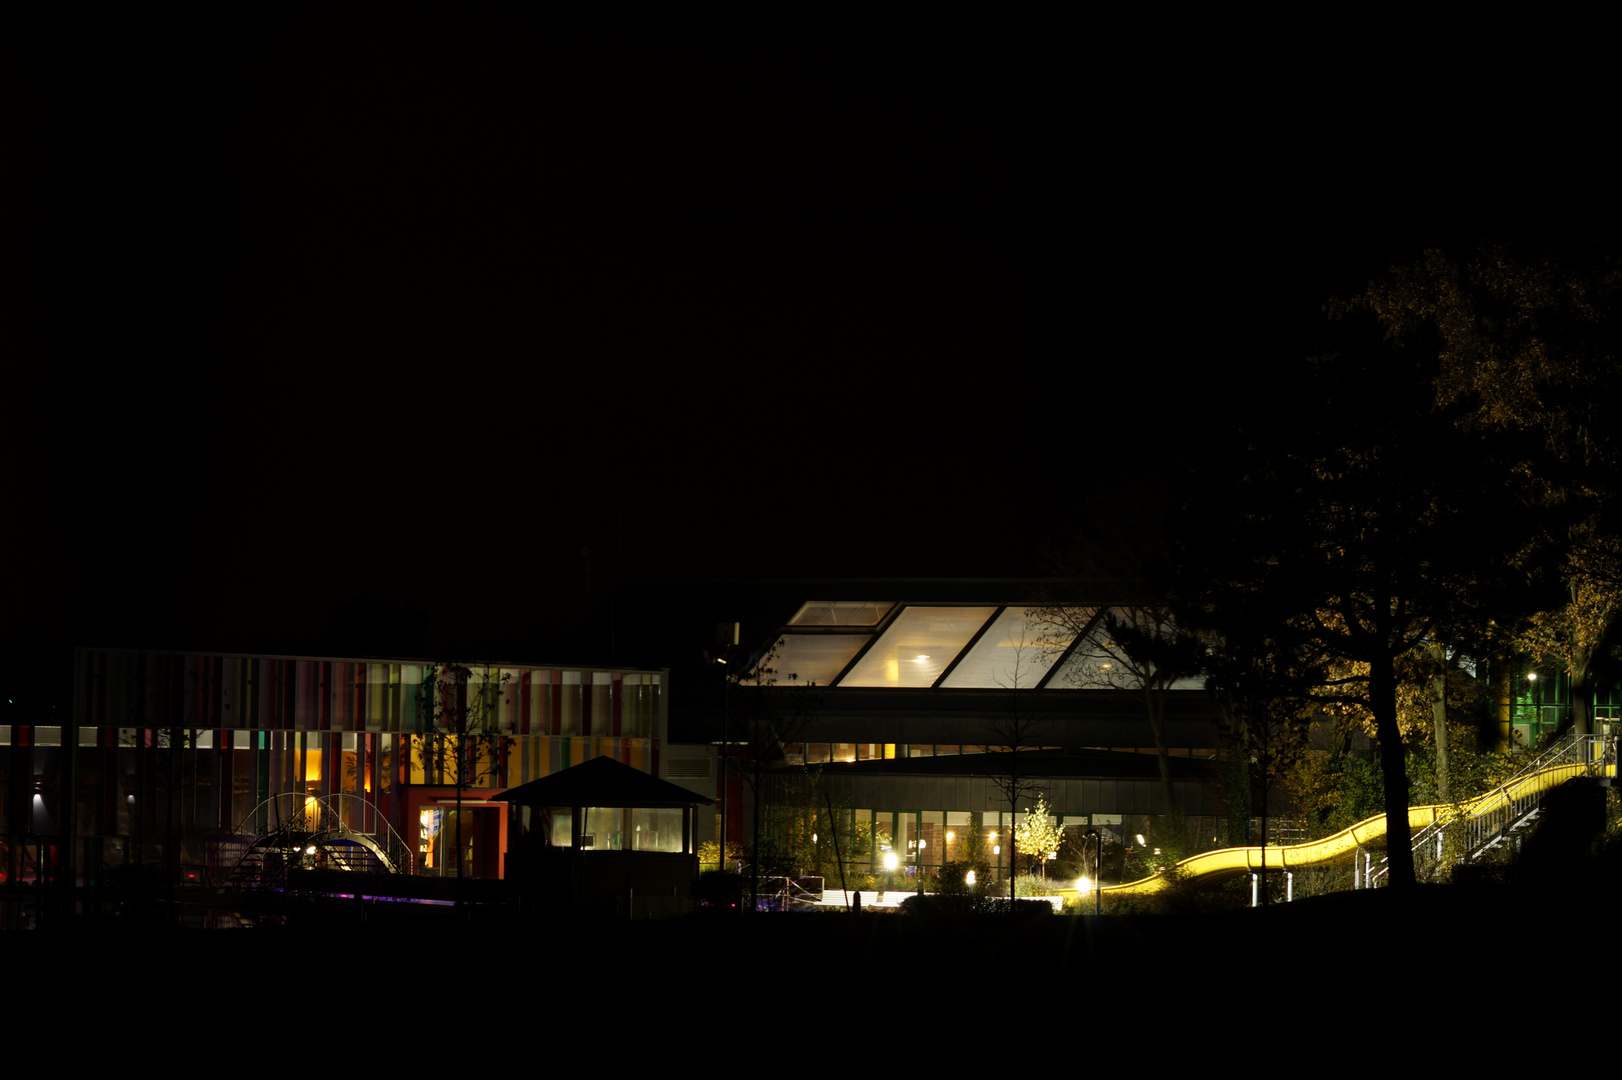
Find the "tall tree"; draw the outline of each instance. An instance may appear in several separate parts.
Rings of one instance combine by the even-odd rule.
[[[1200,666],[1200,647],[1191,634],[1180,628],[1169,600],[1133,602],[1104,609],[1054,603],[1029,610],[1026,615],[1039,627],[1040,643],[1050,652],[1068,653],[1068,679],[1078,687],[1121,690],[1137,696],[1143,704],[1155,743],[1164,812],[1177,812],[1165,723],[1166,693],[1182,681],[1198,673]]]
[[[1459,621],[1474,618],[1470,602],[1510,557],[1488,541],[1503,538],[1482,528],[1491,507],[1462,433],[1430,416],[1427,382],[1382,350],[1332,356],[1312,362],[1303,412],[1273,419],[1262,436],[1249,441],[1241,475],[1198,512],[1208,542],[1185,572],[1194,606],[1209,625],[1222,632],[1268,618],[1288,633],[1294,664],[1321,674],[1319,696],[1367,707],[1380,745],[1392,884],[1409,885],[1415,878],[1407,837],[1408,785],[1397,709],[1398,661]]]
[[[1020,848],[1017,830],[1011,826],[1018,814],[1018,803],[1039,795],[1042,787],[1032,772],[1027,754],[1041,745],[1048,734],[1048,722],[1025,706],[1025,699],[1037,681],[1037,663],[1028,653],[1037,650],[1025,645],[1023,636],[1015,647],[1014,662],[1006,689],[1010,691],[1005,712],[989,724],[987,752],[989,778],[1008,804],[1010,825],[1006,837],[1010,854],[1009,897],[1011,908],[1016,898],[1017,859]]]
[[[494,779],[502,769],[509,730],[500,722],[500,698],[511,675],[489,665],[472,666],[451,662],[428,665],[418,689],[419,735],[414,737],[418,762],[430,782],[454,787],[454,863],[458,880],[465,876],[463,793]]]
[[[1166,691],[1198,672],[1198,646],[1178,621],[1168,597],[1171,563],[1168,538],[1177,530],[1167,522],[1187,496],[1184,490],[1199,454],[1181,441],[1181,432],[1158,432],[1111,460],[1109,498],[1085,506],[1080,524],[1047,559],[1057,588],[1028,608],[1027,619],[1036,629],[1036,644],[1051,658],[1066,657],[1065,677],[1073,686],[1120,690],[1136,696],[1143,704],[1155,744],[1164,813],[1177,812],[1165,726]]]
[[[762,818],[771,772],[784,764],[784,745],[801,740],[814,715],[813,683],[799,683],[797,672],[779,673],[775,665],[781,641],[775,641],[752,654],[736,673],[729,673],[730,691],[738,696],[738,707],[734,715],[740,721],[744,776],[751,790],[752,818],[750,849],[750,912],[758,911],[761,860],[776,856],[762,842]]]
[[[1434,405],[1461,430],[1479,438],[1481,468],[1494,468],[1508,491],[1544,519],[1544,537],[1558,553],[1560,599],[1522,622],[1516,645],[1540,662],[1559,662],[1570,679],[1575,729],[1586,734],[1592,723],[1592,663],[1622,611],[1622,530],[1615,508],[1622,493],[1622,438],[1615,434],[1614,417],[1622,397],[1622,268],[1612,259],[1585,256],[1577,263],[1488,245],[1465,260],[1432,250],[1411,265],[1395,268],[1356,298],[1334,306],[1339,313],[1371,312],[1390,342],[1433,362]]]
[[[1302,642],[1290,640],[1286,626],[1270,617],[1260,620],[1248,619],[1242,607],[1229,607],[1224,631],[1207,630],[1199,635],[1205,686],[1216,706],[1220,724],[1229,742],[1228,752],[1242,759],[1245,800],[1243,818],[1248,825],[1253,788],[1260,787],[1262,864],[1262,903],[1267,903],[1266,854],[1270,798],[1278,780],[1289,773],[1305,746],[1305,733],[1316,703],[1311,691],[1327,682],[1327,674],[1308,665],[1304,658],[1317,654]],[[1190,611],[1186,625],[1198,625],[1202,612]],[[1230,839],[1235,846],[1249,842],[1249,837]]]

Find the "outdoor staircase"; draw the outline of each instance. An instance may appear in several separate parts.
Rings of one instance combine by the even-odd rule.
[[[1472,802],[1472,811],[1456,815],[1444,815],[1412,836],[1412,844],[1416,881],[1435,881],[1451,866],[1477,859],[1511,844],[1515,847],[1540,816],[1544,799],[1553,787],[1575,778],[1614,776],[1617,759],[1616,736],[1569,735],[1537,755],[1531,762],[1488,794]],[[1384,881],[1388,866],[1384,859],[1378,868],[1368,875],[1368,887],[1375,887]],[[1529,782],[1543,773],[1550,773],[1550,785]]]
[[[1465,856],[1471,861],[1489,855],[1499,848],[1512,844],[1518,852],[1521,835],[1529,831],[1542,815],[1541,803],[1534,806],[1518,819],[1514,821],[1476,850]]]

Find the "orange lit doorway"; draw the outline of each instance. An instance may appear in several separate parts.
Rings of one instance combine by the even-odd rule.
[[[458,861],[463,865],[462,877],[494,879],[502,877],[502,857],[505,847],[506,805],[464,799],[460,815],[461,832],[459,853],[457,849],[458,815],[453,798],[440,797],[420,804],[415,815],[418,832],[418,871],[428,876],[458,877]]]

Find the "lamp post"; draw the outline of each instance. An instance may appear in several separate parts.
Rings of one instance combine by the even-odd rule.
[[[1084,836],[1090,839],[1093,850],[1093,883],[1095,895],[1095,914],[1101,915],[1101,894],[1102,890],[1101,873],[1101,837],[1096,828],[1089,827]]]

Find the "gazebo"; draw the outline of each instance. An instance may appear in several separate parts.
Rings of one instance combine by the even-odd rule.
[[[642,917],[684,913],[690,908],[692,887],[699,869],[692,832],[693,807],[715,801],[604,756],[508,790],[494,798],[512,805],[516,828],[508,832],[523,838],[508,851],[508,877],[518,879],[535,904]]]

